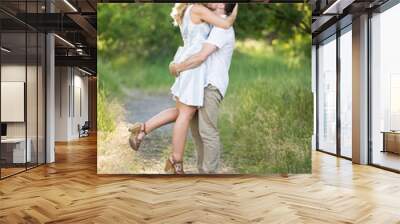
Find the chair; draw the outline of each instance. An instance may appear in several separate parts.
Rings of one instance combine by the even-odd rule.
[[[81,127],[78,123],[78,126],[79,138],[84,137],[90,136],[89,135],[90,124],[89,121],[85,121],[85,122]]]

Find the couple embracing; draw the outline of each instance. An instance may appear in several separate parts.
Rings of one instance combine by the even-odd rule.
[[[237,16],[238,6],[234,3],[208,3],[200,4],[176,3],[171,14],[175,24],[179,26],[184,44],[177,52],[169,68],[171,75],[176,77],[171,92],[176,103],[175,107],[164,110],[143,123],[136,123],[128,130],[132,133],[129,138],[130,147],[139,151],[140,144],[150,132],[164,125],[175,122],[173,129],[172,146],[172,152],[166,161],[165,172],[184,175],[183,157],[187,134],[190,128],[196,146],[197,156],[197,166],[199,173],[217,173],[219,163],[221,146],[217,124],[219,107],[227,88],[229,80],[228,74],[235,43],[235,35],[232,26]]]

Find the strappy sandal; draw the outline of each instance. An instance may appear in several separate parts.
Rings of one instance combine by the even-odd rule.
[[[166,172],[172,172],[174,174],[185,174],[184,170],[183,169],[183,161],[175,161],[171,156],[166,160],[165,171]]]
[[[146,136],[147,135],[145,123],[135,123],[133,126],[128,129],[131,134],[129,138],[129,142],[130,146],[133,150],[138,151],[139,148],[141,143],[143,140],[144,136]],[[144,135],[142,139],[139,139],[138,136],[142,133],[144,133]]]

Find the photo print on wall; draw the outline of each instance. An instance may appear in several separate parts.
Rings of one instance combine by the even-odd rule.
[[[309,4],[272,4],[252,3],[244,4],[221,3],[98,3],[98,121],[98,174],[254,174],[311,173],[311,147],[313,124],[313,96],[311,90],[311,10]]]

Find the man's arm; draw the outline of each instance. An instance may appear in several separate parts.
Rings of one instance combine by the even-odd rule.
[[[175,63],[170,64],[170,73],[175,76],[181,72],[190,69],[197,67],[205,61],[208,57],[210,55],[217,50],[217,46],[208,43],[204,43],[202,48],[201,51],[191,56],[184,61],[180,63],[174,64]]]

